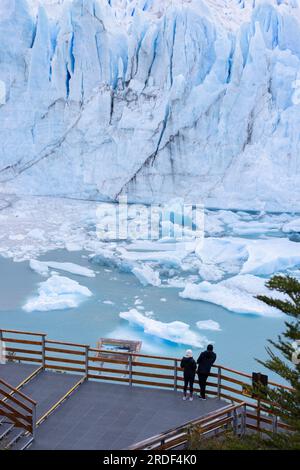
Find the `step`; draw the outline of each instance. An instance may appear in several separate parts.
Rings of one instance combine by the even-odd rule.
[[[1,425],[0,430],[0,440],[7,436],[7,435],[14,427],[14,425],[10,423],[5,423]]]
[[[15,428],[14,426],[14,428],[7,436],[5,444],[5,449],[12,448],[10,447],[19,440],[24,434],[24,430],[23,429]]]
[[[31,434],[25,434],[22,436],[11,446],[10,447],[11,450],[20,450],[18,451],[24,450],[33,442],[33,438]]]

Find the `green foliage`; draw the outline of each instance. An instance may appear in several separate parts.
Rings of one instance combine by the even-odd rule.
[[[266,285],[271,290],[279,292],[285,296],[281,299],[276,299],[272,297],[264,296],[258,296],[258,299],[269,305],[277,308],[286,314],[292,320],[286,320],[285,325],[286,329],[283,334],[278,336],[277,341],[269,340],[270,346],[266,348],[269,358],[265,361],[258,360],[259,363],[285,380],[291,388],[291,390],[268,387],[268,398],[273,404],[272,409],[277,413],[281,420],[290,426],[294,432],[288,435],[283,433],[279,433],[275,436],[270,436],[275,446],[279,446],[284,449],[300,449],[300,365],[298,357],[297,346],[300,351],[300,282],[289,276],[284,276],[276,275]],[[280,355],[275,354],[273,349],[279,351]]]
[[[194,450],[272,450],[276,450],[277,448],[272,446],[272,444],[266,439],[264,439],[255,434],[250,435],[246,435],[242,437],[237,436],[232,432],[225,432],[222,436],[218,437],[206,438],[202,437],[201,434],[196,427],[191,433],[189,441],[189,449]]]
[[[299,378],[300,366],[299,355],[300,345],[300,282],[292,277],[276,275],[265,284],[271,290],[282,293],[281,299],[265,296],[258,296],[257,298],[269,305],[278,308],[290,318],[285,321],[285,331],[275,340],[268,340],[269,345],[266,349],[269,357],[266,361],[256,360],[269,370],[277,374],[288,383],[289,388],[279,388],[269,387],[262,392],[267,393],[267,400],[272,403],[271,407],[281,420],[292,428],[292,432],[269,433],[262,435],[254,435],[236,436],[231,432],[225,434],[221,437],[203,438],[200,431],[196,427],[190,434],[189,449],[226,450],[239,450],[284,449],[289,450],[300,449],[300,383]],[[273,350],[277,350],[277,355]]]

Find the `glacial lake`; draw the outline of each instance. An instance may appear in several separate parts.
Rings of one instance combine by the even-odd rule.
[[[210,303],[183,299],[178,296],[180,289],[171,287],[163,288],[148,286],[144,287],[133,274],[121,273],[114,269],[101,266],[91,265],[85,253],[56,250],[41,256],[39,260],[70,262],[91,268],[96,272],[96,277],[90,278],[61,272],[62,275],[75,280],[90,289],[93,295],[76,308],[43,312],[37,311],[29,313],[21,309],[28,299],[37,293],[38,285],[44,278],[30,269],[29,262],[14,262],[10,259],[0,257],[0,324],[2,328],[43,332],[47,333],[49,338],[88,344],[95,346],[99,337],[106,337],[141,340],[143,353],[181,357],[189,346],[175,343],[144,333],[143,329],[119,317],[119,313],[135,307],[136,299],[145,310],[153,312],[153,318],[163,322],[182,321],[189,324],[192,330],[205,336],[214,343],[215,350],[218,356],[217,362],[232,368],[247,372],[258,371],[265,372],[263,367],[256,363],[255,358],[266,359],[265,347],[269,338],[275,338],[284,329],[284,318],[274,318],[232,313],[221,307]],[[195,322],[209,319],[220,323],[221,331],[198,330]],[[192,348],[195,356],[199,353],[198,349]],[[279,381],[277,376],[272,376],[269,372],[269,377]],[[108,301],[113,303],[102,303]]]

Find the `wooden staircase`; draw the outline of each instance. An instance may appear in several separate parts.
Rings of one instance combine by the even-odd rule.
[[[0,449],[24,450],[34,441],[33,435],[28,433],[22,429],[16,427],[14,423],[11,422],[8,418],[2,417],[0,420]]]
[[[5,449],[11,449],[11,448],[23,450],[33,441],[36,427],[36,402],[16,388],[13,387],[1,378],[0,380],[0,448]]]

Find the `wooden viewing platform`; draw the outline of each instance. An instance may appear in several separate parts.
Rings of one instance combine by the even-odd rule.
[[[267,428],[275,431],[288,428],[271,413],[269,403],[256,400],[244,394],[251,384],[252,376],[219,365],[214,366],[208,384],[207,394],[209,398],[205,401],[195,398],[193,402],[182,402],[183,380],[178,358],[155,356],[125,352],[129,362],[124,366],[124,360],[120,360],[120,350],[116,354],[117,360],[112,357],[113,351],[107,352],[81,344],[49,340],[45,334],[0,329],[0,338],[5,344],[7,362],[0,365],[0,443],[5,447],[15,449],[106,449],[136,449],[151,448],[156,449],[173,448],[186,442],[190,424],[200,425],[204,433],[219,433],[230,427],[242,435],[248,429],[252,431],[262,431]],[[270,386],[289,388],[270,382]],[[99,366],[99,352],[102,360]]]

